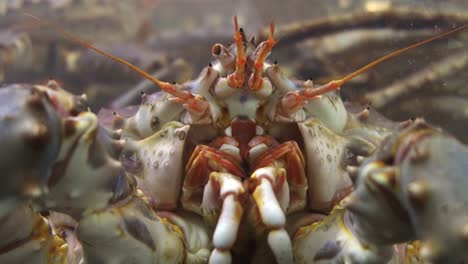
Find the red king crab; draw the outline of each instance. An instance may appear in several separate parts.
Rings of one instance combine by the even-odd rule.
[[[142,102],[135,114],[124,119],[128,109],[115,110],[112,122],[106,122],[112,111],[102,110],[99,118],[86,108],[86,96],[71,95],[52,80],[47,86],[19,84],[0,88],[0,133],[6,147],[0,149],[0,163],[4,173],[4,183],[0,189],[0,263],[235,263],[246,260],[256,263],[417,263],[424,260],[433,263],[462,263],[467,260],[468,236],[468,196],[464,189],[468,184],[468,148],[446,133],[418,119],[397,123],[389,121],[370,108],[342,102],[338,90],[345,83],[369,68],[391,57],[465,28],[455,29],[385,56],[342,79],[317,87],[310,81],[303,82],[291,80],[283,76],[277,63],[270,64],[266,60],[276,42],[272,23],[268,39],[256,46],[247,41],[235,18],[234,44],[228,47],[216,43],[211,49],[216,61],[205,68],[196,80],[180,84],[163,82],[122,60],[96,48],[60,29],[66,36],[133,69],[159,86],[163,92],[142,95]]]

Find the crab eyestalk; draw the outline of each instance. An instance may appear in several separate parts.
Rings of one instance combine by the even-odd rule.
[[[212,50],[212,54],[215,59],[221,64],[223,70],[227,69],[236,59],[234,55],[233,55],[228,51],[226,47],[219,43],[213,45]],[[237,68],[237,63],[236,66]]]
[[[277,42],[274,38],[274,25],[272,21],[270,24],[269,39],[263,42],[259,46],[260,50],[257,52],[254,64],[253,72],[249,79],[249,88],[254,91],[259,91],[262,87],[263,81],[262,75],[264,63],[267,57],[270,53],[273,47]]]
[[[243,28],[239,29],[238,24],[237,18],[235,15],[234,20],[234,35],[233,37],[236,45],[237,51],[236,67],[235,72],[229,75],[227,79],[228,81],[228,85],[233,88],[241,88],[244,83],[245,66],[246,62],[246,57],[244,49],[244,45]]]

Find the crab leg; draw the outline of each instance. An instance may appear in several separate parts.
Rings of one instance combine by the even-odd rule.
[[[7,215],[0,218],[0,234],[2,238],[0,244],[0,263],[7,263],[73,263],[67,262],[67,246],[63,240],[52,234],[49,226],[47,220],[32,210],[28,204],[24,203],[19,205]]]

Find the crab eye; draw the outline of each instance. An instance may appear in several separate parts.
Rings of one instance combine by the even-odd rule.
[[[214,56],[218,56],[221,55],[222,49],[223,48],[221,44],[217,43],[218,44],[213,45],[212,49],[212,53]]]

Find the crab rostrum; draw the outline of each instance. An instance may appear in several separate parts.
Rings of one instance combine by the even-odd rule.
[[[4,241],[0,250],[0,260],[18,264],[26,259],[39,263],[235,263],[247,260],[257,263],[398,263],[421,258],[436,263],[466,261],[468,220],[466,186],[467,148],[450,136],[418,119],[395,123],[383,118],[371,108],[342,103],[338,88],[363,70],[316,88],[311,81],[294,81],[283,76],[277,63],[269,64],[266,60],[276,42],[272,23],[269,38],[256,46],[247,39],[235,20],[234,44],[228,47],[216,43],[211,50],[216,61],[205,68],[196,80],[180,84],[161,82],[131,64],[118,60],[152,81],[161,88],[161,92],[142,96],[142,103],[132,117],[124,118],[118,113],[129,110],[102,111],[99,118],[86,108],[86,97],[69,94],[52,81],[46,86],[11,85],[0,90],[0,100],[10,107],[1,108],[3,116],[0,125],[14,153],[2,153],[0,164],[8,164],[7,187],[1,189],[2,213],[0,234]],[[18,174],[24,167],[38,173]],[[109,54],[85,43],[105,56]],[[31,106],[42,110],[33,112]],[[15,218],[24,218],[16,224]]]

